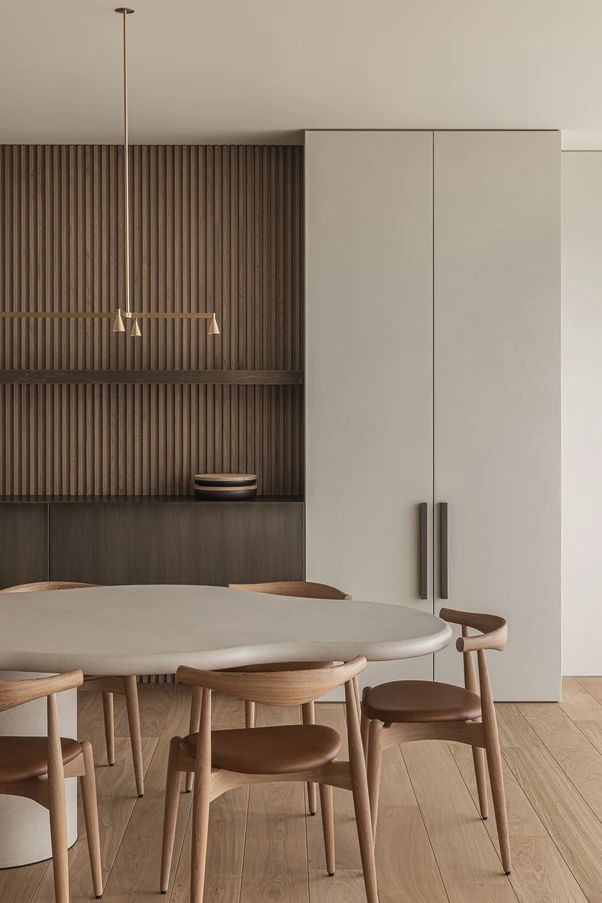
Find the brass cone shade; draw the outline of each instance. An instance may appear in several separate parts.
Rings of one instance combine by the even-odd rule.
[[[118,308],[116,312],[115,318],[113,322],[112,331],[115,332],[125,332],[125,327],[121,313],[121,310]]]
[[[208,330],[208,335],[219,335],[220,331],[217,322],[215,313],[213,313],[210,322]]]
[[[130,334],[133,337],[141,337],[141,331],[139,327],[138,320],[135,318],[133,321]]]

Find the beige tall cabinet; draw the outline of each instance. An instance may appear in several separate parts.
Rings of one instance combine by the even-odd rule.
[[[437,611],[441,605],[502,613],[511,621],[509,650],[492,663],[498,699],[557,699],[560,686],[560,146],[557,132],[315,131],[306,133],[306,548],[308,577],[340,585],[354,596]],[[368,681],[400,677],[460,679],[459,654],[450,649],[432,658],[374,666]]]
[[[419,579],[420,533],[418,502],[432,504],[433,451],[432,404],[433,393],[432,134],[427,132],[311,132],[306,135],[306,512],[307,573],[346,589],[356,598],[408,603],[432,612],[432,568],[429,560],[426,587],[420,594]],[[432,659],[426,658],[393,667],[393,673],[432,678]],[[379,666],[369,679],[386,679],[392,669]]]

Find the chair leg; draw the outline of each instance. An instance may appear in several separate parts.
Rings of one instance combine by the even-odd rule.
[[[319,784],[325,851],[327,871],[330,877],[335,874],[335,851],[334,818],[333,787],[325,784]]]
[[[172,859],[179,803],[180,787],[180,774],[176,767],[179,751],[180,737],[174,737],[171,742],[168,764],[166,785],[161,864],[160,893],[167,893],[169,885]]]
[[[107,756],[108,765],[113,766],[115,763],[115,745],[114,722],[114,697],[112,692],[102,692],[103,702],[104,722]]]
[[[511,856],[508,831],[508,827],[502,763],[495,708],[488,675],[485,653],[484,649],[478,649],[477,655],[481,701],[483,731],[491,788],[502,862],[505,873],[509,875],[511,871]]]
[[[208,787],[200,786],[198,799],[194,804],[193,814],[192,847],[191,890],[190,903],[203,903],[209,816],[209,800]]]
[[[91,745],[88,741],[82,743],[85,773],[80,777],[84,814],[94,893],[98,900],[103,896],[103,882],[97,800],[93,753]]]
[[[201,689],[193,686],[192,690],[190,719],[189,724],[189,734],[198,733],[200,726],[201,704]],[[194,781],[194,776],[193,772],[187,772],[185,778],[185,789],[188,794],[192,789]]]
[[[362,712],[361,717],[361,733],[362,745],[366,762],[368,761],[369,745],[369,736],[370,720]]]
[[[309,814],[313,816],[316,814],[317,808],[317,802],[316,783],[308,783],[307,785]],[[315,724],[315,710],[314,701],[303,704],[302,709],[302,718],[303,724]]]
[[[485,821],[488,817],[488,800],[487,795],[486,772],[485,750],[483,748],[474,746],[472,749],[473,761],[477,787],[478,796],[481,818]]]
[[[129,726],[130,737],[137,792],[139,797],[144,796],[144,768],[142,750],[142,744],[138,695],[136,675],[123,677]]]
[[[68,841],[67,836],[66,812],[64,778],[61,767],[61,774],[60,779],[53,779],[49,772],[49,805],[51,844],[53,860],[53,870],[55,897],[56,903],[69,903]]]
[[[350,709],[355,703],[349,683],[345,685],[346,694],[349,750],[349,761],[354,805],[367,903],[378,903],[378,897],[373,838],[365,761],[362,746],[357,710],[352,713]]]
[[[504,872],[509,875],[511,871],[511,857],[506,804],[501,754],[496,729],[494,738],[486,735],[486,752],[491,788],[502,862]]]
[[[382,737],[383,723],[378,720],[370,720],[368,751],[367,778],[370,803],[372,830],[374,838],[376,837],[376,829],[378,813],[381,773],[382,751]]]
[[[245,701],[245,728],[254,728],[256,725],[256,707],[254,701]]]
[[[195,775],[193,807],[190,903],[203,903],[209,819],[211,776],[211,691],[203,690],[201,725],[198,739]]]

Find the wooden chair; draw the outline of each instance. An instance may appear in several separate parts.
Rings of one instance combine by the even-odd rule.
[[[114,708],[113,693],[125,695],[137,793],[140,798],[144,793],[144,771],[138,693],[136,675],[104,677],[85,676],[82,690],[86,692],[102,693],[103,703],[105,736],[108,762],[112,767],[115,763]],[[59,590],[92,588],[95,584],[59,581],[46,581],[12,586],[2,589],[0,593],[31,592],[46,590]]]
[[[351,596],[332,586],[320,583],[301,581],[281,581],[276,582],[245,584],[228,584],[229,588],[266,594],[329,600],[350,600]],[[236,673],[251,673],[259,671],[300,670],[331,668],[335,662],[305,662],[277,663],[243,666],[227,670]],[[189,729],[191,733],[198,731],[200,714],[200,694],[193,691]],[[250,700],[245,702],[245,727],[250,728],[255,726],[256,718],[256,710],[255,701]],[[302,707],[302,720],[304,724],[315,724],[315,703],[311,701]],[[316,785],[308,785],[308,807],[311,815],[315,815],[317,804]],[[193,781],[193,774],[188,774],[186,780],[186,791],[190,792]]]
[[[179,667],[177,681],[201,690],[201,715],[199,732],[171,739],[166,789],[161,872],[161,892],[168,892],[178,807],[181,772],[194,773],[191,888],[190,903],[202,903],[210,802],[229,790],[250,784],[280,781],[318,782],[320,791],[327,869],[331,876],[335,870],[333,786],[352,791],[353,796],[364,878],[368,903],[378,902],[370,810],[364,757],[361,742],[357,694],[357,674],[366,667],[366,658],[358,657],[349,662],[327,669],[241,673],[203,671],[188,667]],[[345,689],[349,761],[336,761],[342,739],[335,730],[321,725],[309,724],[211,731],[211,695],[214,690],[244,700],[255,700],[266,705],[289,706],[303,705],[343,685]]]
[[[368,780],[374,834],[377,821],[382,751],[390,746],[423,739],[440,739],[466,743],[472,747],[481,816],[485,820],[488,815],[484,752],[487,761],[503,867],[506,874],[512,872],[502,765],[496,716],[486,661],[486,650],[504,651],[507,640],[507,624],[503,618],[492,615],[441,609],[439,616],[445,621],[462,626],[462,636],[457,640],[456,647],[463,655],[465,687],[426,681],[398,681],[365,688],[362,697],[362,736],[367,756]],[[473,659],[473,652],[477,654],[478,684]],[[470,635],[469,628],[480,631],[480,635]]]
[[[68,852],[64,778],[80,777],[94,893],[99,900],[103,895],[103,887],[96,789],[92,748],[89,742],[60,738],[56,694],[82,686],[84,676],[80,670],[54,676],[32,679],[0,681],[0,712],[46,696],[48,724],[47,737],[0,737],[0,794],[26,797],[49,809],[55,892],[56,903],[69,903]]]
[[[300,581],[280,581],[275,582],[244,584],[229,583],[229,588],[245,590],[260,593],[306,598],[340,600],[350,600],[351,596],[332,586],[316,582]]]

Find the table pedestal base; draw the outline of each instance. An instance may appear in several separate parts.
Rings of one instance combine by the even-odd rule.
[[[33,801],[25,798],[0,795],[0,869],[31,864],[51,857],[51,848],[48,810]],[[0,736],[47,736],[46,699],[34,701],[10,710],[0,713]],[[77,691],[71,690],[57,695],[61,735],[70,738],[77,738]],[[68,840],[69,848],[77,839],[77,778],[72,778],[65,782]],[[0,679],[28,679],[47,675],[28,672],[0,672]]]

